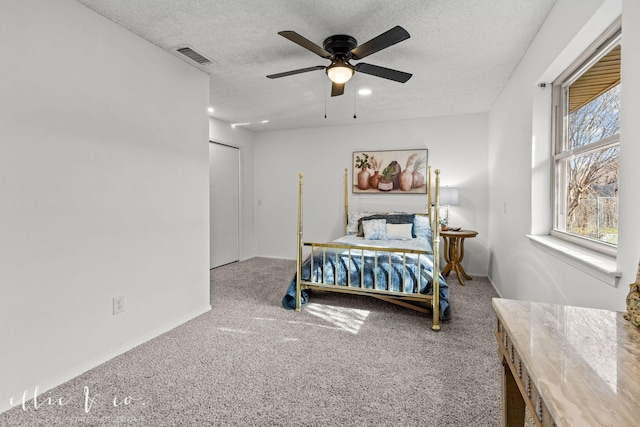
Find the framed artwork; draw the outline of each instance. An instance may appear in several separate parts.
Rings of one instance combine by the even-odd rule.
[[[409,150],[367,151],[353,152],[352,165],[352,188],[353,193],[383,193],[406,194],[427,194],[426,178],[428,159],[428,149],[423,149]]]

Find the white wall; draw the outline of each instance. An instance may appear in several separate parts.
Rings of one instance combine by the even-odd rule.
[[[254,142],[255,134],[245,129],[238,127],[232,128],[230,124],[218,119],[210,118],[209,127],[209,140],[240,148],[240,154],[240,260],[245,260],[254,257],[256,252],[255,227],[254,165]]]
[[[640,133],[640,122],[637,118],[640,114],[640,55],[636,54],[640,51],[640,3],[636,0],[623,0],[623,17],[622,21],[623,29],[623,56],[621,74],[623,90],[622,99],[620,181],[620,196],[625,202],[620,205],[619,220],[625,231],[619,235],[618,267],[623,273],[621,284],[621,290],[615,294],[620,298],[627,293],[629,289],[627,285],[633,283],[637,271],[640,254],[640,221],[638,221],[638,212],[640,212],[640,180],[638,176],[638,166],[640,162],[640,144],[637,138]],[[621,309],[625,308],[620,304]]]
[[[258,241],[257,254],[261,256],[295,258],[296,244],[298,173],[304,172],[304,241],[328,241],[343,235],[344,208],[343,171],[347,167],[351,176],[352,153],[356,151],[428,148],[429,165],[441,169],[441,184],[460,188],[460,206],[451,207],[451,223],[478,231],[478,238],[466,240],[464,267],[470,274],[487,275],[488,268],[487,189],[487,114],[475,114],[334,127],[256,133],[255,156],[256,236]],[[413,212],[425,211],[426,196],[414,195],[350,195],[350,210],[405,210]]]
[[[208,258],[208,123],[206,113],[208,102],[208,76],[71,0],[3,0],[0,4],[0,195],[0,321],[1,327],[0,411],[7,409],[10,397],[19,397],[38,386],[42,392],[209,309]],[[125,296],[125,313],[112,315],[112,297]]]
[[[625,309],[626,284],[634,281],[640,249],[640,226],[637,221],[638,201],[638,182],[634,169],[640,161],[640,153],[633,135],[638,134],[640,125],[635,118],[640,112],[638,104],[640,71],[637,56],[640,41],[637,26],[639,16],[637,2],[614,0],[558,0],[551,13],[496,102],[489,115],[489,238],[491,255],[490,276],[503,297],[510,298],[621,310]],[[533,246],[525,236],[532,231],[532,212],[539,214],[538,204],[549,203],[536,192],[532,200],[532,175],[536,173],[532,164],[532,147],[533,123],[548,120],[548,115],[540,118],[532,106],[541,93],[536,84],[560,72],[553,69],[558,57],[566,54],[570,47],[580,45],[588,46],[620,13],[623,4],[622,113],[620,183],[620,207],[618,267],[624,273],[617,289]]]

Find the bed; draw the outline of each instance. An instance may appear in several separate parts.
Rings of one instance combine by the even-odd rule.
[[[298,311],[309,301],[312,291],[337,292],[370,296],[427,314],[432,316],[432,330],[440,331],[440,321],[451,319],[448,286],[440,273],[439,260],[439,245],[440,239],[438,222],[439,192],[439,170],[435,171],[435,184],[432,191],[431,167],[429,167],[427,181],[428,212],[415,214],[400,212],[349,212],[348,201],[348,173],[346,169],[344,175],[345,189],[345,235],[329,243],[317,243],[303,242],[302,217],[302,202],[303,174],[299,175],[297,269],[281,304],[286,308]],[[303,261],[303,251],[310,253]]]

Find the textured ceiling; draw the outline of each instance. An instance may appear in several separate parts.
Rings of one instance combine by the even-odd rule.
[[[487,112],[554,4],[554,0],[289,0],[79,0],[83,4],[162,48],[170,51],[186,45],[213,61],[211,65],[197,66],[210,75],[212,116],[231,123],[251,123],[243,127],[257,131],[360,123],[422,117]],[[361,44],[397,25],[404,27],[410,33],[411,38],[367,57],[363,62],[412,73],[413,77],[403,84],[360,73],[347,82],[344,96],[330,98],[330,81],[322,70],[271,80],[266,75],[319,65],[328,65],[329,61],[321,58],[277,34],[284,30],[292,30],[321,46],[324,39],[335,34],[350,34]],[[373,92],[367,96],[356,95],[356,90],[367,87]]]

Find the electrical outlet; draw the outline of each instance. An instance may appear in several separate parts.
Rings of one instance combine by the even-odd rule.
[[[124,312],[125,308],[125,300],[124,296],[113,297],[113,314],[115,315]]]

